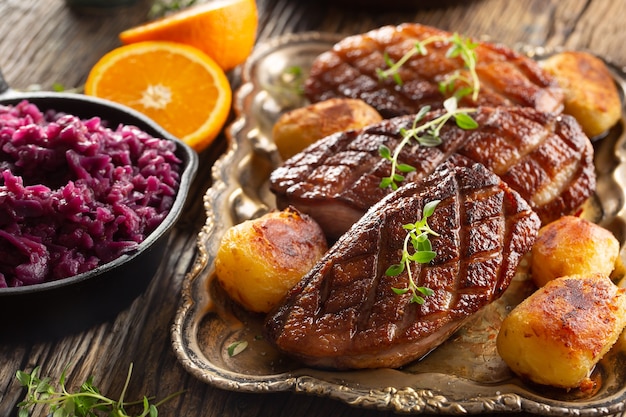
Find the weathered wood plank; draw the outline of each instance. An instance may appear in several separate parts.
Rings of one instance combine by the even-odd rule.
[[[99,325],[81,333],[36,343],[11,340],[0,342],[0,416],[14,415],[16,404],[23,394],[14,377],[15,371],[41,365],[43,373],[57,378],[66,366],[69,374],[69,385],[77,384],[93,374],[99,387],[108,394],[117,395],[121,389],[130,363],[134,364],[133,378],[128,393],[129,398],[150,394],[160,398],[182,389],[185,393],[160,409],[162,416],[297,416],[379,417],[393,414],[351,407],[333,400],[294,394],[244,394],[218,390],[191,377],[178,363],[172,351],[169,330],[177,307],[182,278],[194,260],[196,234],[204,223],[202,196],[210,184],[211,164],[226,147],[223,138],[201,155],[200,167],[185,213],[171,237],[170,256],[164,259],[153,282],[146,292],[112,322]],[[259,42],[283,33],[315,30],[347,34],[359,33],[382,25],[414,21],[477,37],[485,36],[509,45],[518,43],[588,49],[606,56],[621,65],[626,65],[626,34],[622,29],[622,16],[626,15],[626,3],[609,0],[532,0],[524,2],[485,0],[447,2],[445,8],[416,8],[408,11],[370,10],[337,4],[330,0],[322,8],[315,2],[292,0],[259,0],[260,19]],[[117,34],[122,30],[145,20],[150,1],[144,0],[132,8],[109,15],[81,16],[65,8],[63,0],[0,0],[0,67],[12,87],[24,90],[34,83],[49,88],[54,82],[69,87],[79,86],[85,81],[88,71],[98,58],[119,44]],[[236,72],[230,75],[234,86],[238,83]]]

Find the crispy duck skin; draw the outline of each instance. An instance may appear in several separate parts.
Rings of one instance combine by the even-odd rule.
[[[396,63],[415,46],[416,41],[422,41],[434,37],[449,39],[453,34],[432,27],[411,23],[395,26],[385,26],[366,33],[348,37],[335,44],[332,49],[318,56],[314,62],[305,84],[305,95],[313,102],[339,97],[358,98],[375,108],[386,118],[416,113],[426,105],[440,109],[445,98],[439,90],[439,84],[449,76],[459,71],[466,77],[470,77],[461,58],[447,58],[450,42],[441,41],[426,45],[426,55],[417,54],[401,67],[399,73],[403,85],[398,85],[392,76],[384,80],[380,80],[376,70],[388,68],[385,57],[385,53]],[[563,110],[563,94],[555,78],[542,69],[535,61],[505,46],[486,42],[477,42],[476,53],[476,70],[480,83],[480,94],[475,102],[470,95],[460,101],[460,106],[527,106],[542,111],[559,113]]]
[[[268,316],[265,327],[267,340],[275,344],[278,349],[310,366],[337,369],[399,367],[420,358],[443,342],[475,313],[499,297],[509,285],[521,258],[532,246],[540,225],[539,219],[526,202],[488,169],[461,156],[455,155],[440,163],[433,173],[418,181],[409,182],[377,203],[344,234],[329,251],[287,296],[284,302]],[[400,260],[405,231],[401,226],[421,219],[424,205],[433,200],[441,200],[428,222],[440,236],[430,238],[436,257],[428,264],[412,263],[411,270],[417,285],[428,287],[434,291],[422,305],[410,302],[411,294],[396,294],[391,288],[405,288],[408,284],[407,271],[395,277],[385,275],[386,269]]]
[[[405,181],[416,181],[428,175],[440,164],[452,155],[460,154],[482,164],[499,176],[525,199],[545,224],[567,214],[575,213],[595,190],[595,172],[591,142],[571,116],[541,112],[531,108],[513,107],[479,107],[472,115],[479,125],[475,130],[464,130],[449,121],[441,131],[442,144],[436,147],[421,146],[414,140],[400,154],[399,161],[414,166],[416,171],[408,175]],[[391,188],[380,189],[381,178],[390,175],[391,163],[379,156],[379,148],[382,143],[393,151],[402,139],[401,129],[411,129],[415,116],[402,116],[383,121],[360,130],[337,133],[319,141],[285,162],[282,166],[273,171],[270,177],[270,188],[275,195],[278,207],[283,208],[291,205],[312,216],[322,227],[331,241],[337,239],[374,204],[391,192]],[[422,123],[436,116],[436,111],[428,114]]]

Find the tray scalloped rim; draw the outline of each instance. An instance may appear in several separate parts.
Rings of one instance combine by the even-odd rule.
[[[243,208],[243,213],[233,213],[234,217],[252,217],[254,213],[246,212],[245,196],[241,196],[231,170],[255,149],[256,127],[247,116],[246,109],[260,88],[252,83],[251,69],[257,60],[277,49],[302,43],[317,42],[331,45],[341,38],[339,35],[316,32],[306,32],[281,36],[259,44],[243,68],[241,87],[236,91],[234,105],[237,118],[227,129],[228,148],[212,168],[213,183],[204,196],[204,204],[207,218],[204,226],[198,235],[196,259],[183,281],[181,298],[171,330],[173,349],[178,359],[185,369],[198,379],[219,388],[233,391],[258,393],[288,391],[333,398],[354,406],[412,414],[427,413],[458,415],[504,412],[530,412],[545,415],[570,415],[589,416],[621,413],[626,410],[626,387],[610,397],[596,403],[583,403],[582,408],[572,402],[544,401],[514,392],[504,392],[505,386],[495,386],[491,395],[471,396],[461,401],[448,399],[445,394],[428,389],[422,389],[409,386],[383,386],[377,389],[357,386],[332,377],[332,373],[304,368],[289,372],[264,375],[246,375],[220,367],[210,362],[203,354],[196,338],[199,322],[210,302],[206,293],[206,279],[212,264],[217,245],[215,234],[219,232],[219,205],[225,205],[228,210],[236,199]],[[620,161],[611,179],[622,189],[626,189],[625,180],[626,146],[616,146],[615,157]],[[541,55],[547,52],[544,48],[517,48],[530,55]],[[611,65],[612,71],[621,77],[625,70]],[[626,207],[620,207],[618,215],[625,218]],[[459,381],[463,384],[472,385],[472,381]],[[263,202],[256,202],[255,208]],[[457,378],[453,375],[444,377]]]

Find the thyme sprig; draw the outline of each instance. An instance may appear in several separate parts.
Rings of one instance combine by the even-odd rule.
[[[119,399],[115,400],[104,396],[94,384],[92,376],[83,382],[77,392],[70,392],[66,386],[66,370],[62,372],[58,382],[58,389],[51,381],[50,377],[39,377],[40,367],[35,367],[30,374],[20,370],[16,372],[16,378],[27,391],[24,399],[18,405],[18,417],[28,417],[35,405],[47,405],[50,410],[50,415],[54,417],[96,417],[103,415],[117,417],[131,417],[124,408],[132,406],[140,406],[142,411],[134,417],[158,417],[158,407],[183,392],[177,392],[153,404],[151,399],[145,396],[140,400],[129,402],[124,399],[130,380],[132,372],[132,364],[131,364]]]
[[[439,83],[439,90],[444,95],[451,95],[442,103],[446,112],[440,116],[420,126],[416,126],[430,110],[429,106],[422,107],[415,117],[412,128],[408,130],[404,129],[401,132],[403,139],[393,152],[387,147],[383,145],[379,148],[379,154],[385,159],[391,161],[391,171],[389,176],[382,179],[380,185],[382,189],[391,186],[394,190],[398,188],[398,183],[405,179],[404,175],[416,169],[408,164],[399,163],[398,158],[401,151],[412,139],[417,140],[420,145],[429,147],[438,146],[441,142],[440,132],[444,125],[453,117],[458,127],[466,130],[474,129],[478,126],[474,119],[468,115],[476,109],[458,108],[458,102],[465,96],[471,94],[475,102],[480,91],[480,83],[476,70],[477,58],[475,50],[478,44],[455,33],[450,36],[433,36],[421,41],[417,41],[413,47],[395,63],[385,52],[385,61],[389,68],[385,70],[378,69],[377,74],[382,80],[392,76],[397,84],[403,85],[398,70],[417,54],[424,55],[428,54],[427,45],[438,42],[445,42],[451,44],[445,55],[449,58],[461,57],[470,75],[470,80],[459,71],[449,75],[443,82]],[[457,81],[461,81],[468,86],[456,88]]]
[[[459,99],[471,93],[473,101],[477,100],[480,88],[480,82],[476,70],[477,58],[475,48],[479,45],[468,38],[464,38],[455,33],[450,40],[451,46],[448,50],[446,56],[452,58],[461,57],[470,75],[470,78],[465,77],[458,71],[452,74],[442,83],[440,83],[439,87],[442,94],[448,94],[454,92],[454,95]],[[455,91],[456,80],[459,80],[469,85],[468,86]]]
[[[433,36],[421,41],[415,42],[414,46],[396,62],[391,59],[386,51],[384,54],[384,59],[388,68],[383,70],[379,68],[376,72],[379,78],[383,80],[392,77],[397,85],[402,85],[403,81],[400,76],[399,71],[410,59],[417,55],[424,56],[428,54],[427,45],[439,42],[443,42],[451,44],[446,53],[446,57],[451,58],[455,58],[460,57],[463,61],[465,67],[469,72],[469,79],[459,71],[455,71],[439,84],[439,91],[444,95],[452,94],[459,99],[467,95],[471,94],[474,101],[478,98],[480,87],[480,82],[476,70],[477,58],[475,48],[479,45],[468,38],[461,37],[457,32],[449,36]],[[468,85],[458,89],[455,88],[457,80]]]
[[[376,70],[379,79],[383,80],[392,77],[397,85],[403,85],[403,81],[399,74],[399,70],[412,58],[417,55],[425,56],[428,52],[426,48],[428,45],[437,42],[449,42],[450,38],[441,36],[433,36],[424,40],[415,42],[414,47],[402,56],[398,61],[394,62],[389,55],[387,51],[384,52],[384,60],[388,67],[388,68],[384,70],[380,68]]]
[[[428,235],[439,236],[428,224],[428,219],[433,213],[440,200],[432,200],[424,206],[422,218],[414,223],[405,224],[401,227],[409,232],[405,237],[402,252],[402,256],[400,262],[389,267],[386,271],[386,276],[397,276],[406,270],[410,284],[404,288],[399,288],[391,287],[396,294],[404,294],[411,291],[411,302],[421,304],[425,302],[423,296],[428,296],[434,293],[430,288],[417,285],[413,277],[411,267],[411,262],[416,262],[420,264],[426,264],[436,257],[436,253],[432,249],[431,243]]]
[[[392,187],[395,191],[398,187],[398,183],[405,179],[404,174],[414,171],[414,167],[408,164],[400,163],[398,159],[401,151],[412,139],[419,142],[421,146],[436,146],[441,143],[440,131],[448,121],[453,118],[458,126],[463,129],[475,129],[479,124],[468,114],[477,110],[470,108],[457,108],[457,101],[456,97],[450,97],[444,103],[445,113],[419,126],[416,125],[425,117],[429,110],[428,106],[421,109],[414,119],[412,129],[401,129],[402,139],[392,154],[390,149],[384,145],[380,145],[379,152],[381,157],[391,162],[390,175],[381,179],[380,188]],[[405,294],[408,290],[412,292],[411,302],[423,304],[424,300],[423,296],[433,295],[433,291],[426,287],[417,286],[412,277],[410,266],[410,262],[428,263],[437,255],[432,249],[429,235],[440,236],[428,226],[427,220],[433,213],[439,201],[435,200],[424,207],[422,219],[402,226],[408,231],[404,243],[402,257],[400,263],[393,265],[387,269],[386,274],[390,276],[398,275],[406,269],[409,280],[409,287],[402,289],[392,288],[398,294]],[[409,253],[409,242],[413,249],[413,254]]]
[[[450,45],[446,53],[447,58],[461,58],[470,76],[459,70],[448,75],[438,86],[442,95],[449,96],[443,103],[444,113],[418,126],[430,110],[430,106],[424,106],[416,113],[411,129],[401,129],[402,139],[393,152],[385,145],[379,146],[379,155],[392,163],[389,176],[383,177],[380,183],[381,188],[391,187],[394,191],[405,178],[405,174],[415,171],[415,167],[399,162],[399,156],[403,148],[415,139],[421,146],[432,147],[441,144],[441,129],[452,118],[460,129],[469,130],[477,128],[479,124],[469,115],[477,109],[469,108],[459,108],[458,103],[462,98],[471,94],[474,101],[478,98],[480,83],[476,70],[477,58],[475,50],[478,44],[455,33],[450,36],[433,36],[417,43],[395,63],[386,52],[384,58],[388,69],[377,69],[377,76],[382,80],[392,77],[400,87],[403,83],[399,73],[401,67],[416,55],[428,55],[427,46],[437,42],[444,42]],[[408,231],[405,237],[401,261],[387,269],[386,276],[397,276],[406,269],[410,284],[405,288],[392,288],[398,294],[412,293],[411,301],[422,305],[425,301],[423,296],[433,295],[433,291],[426,287],[418,286],[413,279],[410,266],[411,262],[428,263],[436,256],[429,239],[430,235],[439,236],[429,226],[427,220],[433,213],[439,201],[435,199],[424,207],[422,219],[402,227]],[[411,246],[412,252],[408,252]]]
[[[444,105],[445,113],[425,123],[418,125],[430,110],[429,106],[422,107],[415,117],[411,129],[401,129],[402,140],[396,147],[393,152],[385,145],[379,146],[379,153],[381,157],[391,162],[390,175],[381,179],[380,186],[382,188],[392,187],[394,190],[398,188],[398,183],[402,182],[405,178],[404,174],[415,171],[415,167],[404,163],[399,162],[399,156],[403,148],[412,140],[416,140],[421,146],[432,147],[441,144],[441,130],[446,123],[452,118],[456,122],[457,126],[465,130],[475,129],[478,125],[476,121],[469,115],[477,109],[469,108],[458,108],[456,98],[450,97],[444,101]]]
[[[244,351],[248,346],[248,342],[246,341],[235,341],[227,346],[227,352],[229,356],[229,357],[233,357]]]

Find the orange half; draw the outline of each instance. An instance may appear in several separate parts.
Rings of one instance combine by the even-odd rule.
[[[183,10],[145,24],[134,27],[120,33],[119,37],[123,44],[130,44],[143,41],[153,41],[158,40],[178,42],[193,46],[201,50],[214,59],[224,71],[228,71],[244,62],[251,52],[254,46],[258,22],[258,14],[255,0],[212,0]]]
[[[232,92],[229,82],[222,69],[207,55],[193,47],[177,43],[176,42],[142,42],[117,48],[109,52],[98,61],[91,70],[85,85],[85,93],[113,101],[130,107],[148,116],[172,134],[184,141],[197,151],[204,149],[218,136],[228,117],[232,100]]]

